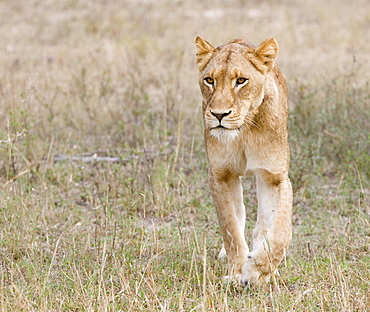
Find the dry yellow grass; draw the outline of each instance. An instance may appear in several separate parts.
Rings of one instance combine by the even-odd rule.
[[[370,150],[369,126],[370,8],[366,1],[241,1],[94,1],[82,0],[7,1],[0,2],[0,39],[0,157],[0,304],[2,311],[361,311],[370,310],[369,206]],[[225,263],[216,260],[221,238],[207,184],[207,164],[203,144],[200,101],[194,57],[194,37],[200,34],[216,45],[243,35],[257,45],[268,37],[275,37],[280,45],[279,66],[286,75],[290,91],[292,168],[291,175],[295,190],[294,237],[290,251],[275,290],[246,290],[234,285],[223,284],[219,277],[225,274]],[[248,232],[252,227],[255,212],[255,198],[246,196]],[[120,157],[120,162],[101,161],[99,157]],[[245,181],[247,194],[254,192],[253,184]],[[61,160],[62,156],[76,156],[78,160]]]

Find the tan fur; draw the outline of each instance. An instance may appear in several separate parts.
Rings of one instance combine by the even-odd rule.
[[[230,275],[239,278],[242,283],[253,285],[266,283],[283,259],[291,240],[292,189],[288,175],[289,163],[289,152],[287,126],[287,91],[285,79],[275,62],[278,51],[278,45],[275,39],[268,39],[256,48],[243,38],[236,39],[225,45],[215,48],[208,42],[199,36],[194,40],[197,48],[196,62],[199,72],[199,83],[203,98],[203,114],[205,143],[209,162],[209,177],[210,187],[222,233],[229,266]],[[241,176],[256,175],[258,204],[258,213],[256,225],[253,234],[253,250],[249,250],[244,236],[245,212],[242,193]]]

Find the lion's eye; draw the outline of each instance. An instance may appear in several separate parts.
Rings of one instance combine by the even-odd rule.
[[[237,86],[243,85],[247,83],[248,81],[248,79],[247,78],[239,77],[241,78],[237,78],[236,83]]]
[[[204,77],[204,80],[207,85],[211,85],[211,87],[214,83],[214,79],[210,77],[206,77],[205,79]]]

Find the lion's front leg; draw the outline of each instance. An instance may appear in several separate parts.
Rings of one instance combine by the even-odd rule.
[[[241,182],[239,176],[230,174],[229,172],[226,174],[210,172],[209,177],[212,196],[215,204],[219,223],[221,228],[224,244],[228,260],[229,268],[229,275],[233,277],[240,276],[242,272],[243,265],[245,264],[249,251],[244,237],[245,225],[245,210],[243,202],[242,189]]]
[[[283,259],[290,243],[292,234],[291,216],[292,214],[292,189],[288,176],[282,177],[265,172],[261,175],[257,175],[258,214],[256,226],[253,232],[253,251],[249,254],[243,269],[242,283],[247,284],[262,284],[268,281],[271,275],[276,269]]]

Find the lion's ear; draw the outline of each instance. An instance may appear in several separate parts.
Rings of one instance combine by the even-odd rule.
[[[206,66],[212,57],[216,49],[208,42],[203,38],[201,36],[197,36],[195,40],[196,50],[196,64],[198,68],[199,71],[202,71]]]
[[[277,42],[274,38],[270,38],[263,42],[254,52],[255,61],[259,64],[255,64],[261,71],[265,73],[269,71],[273,68],[274,62],[278,54],[279,47]]]

